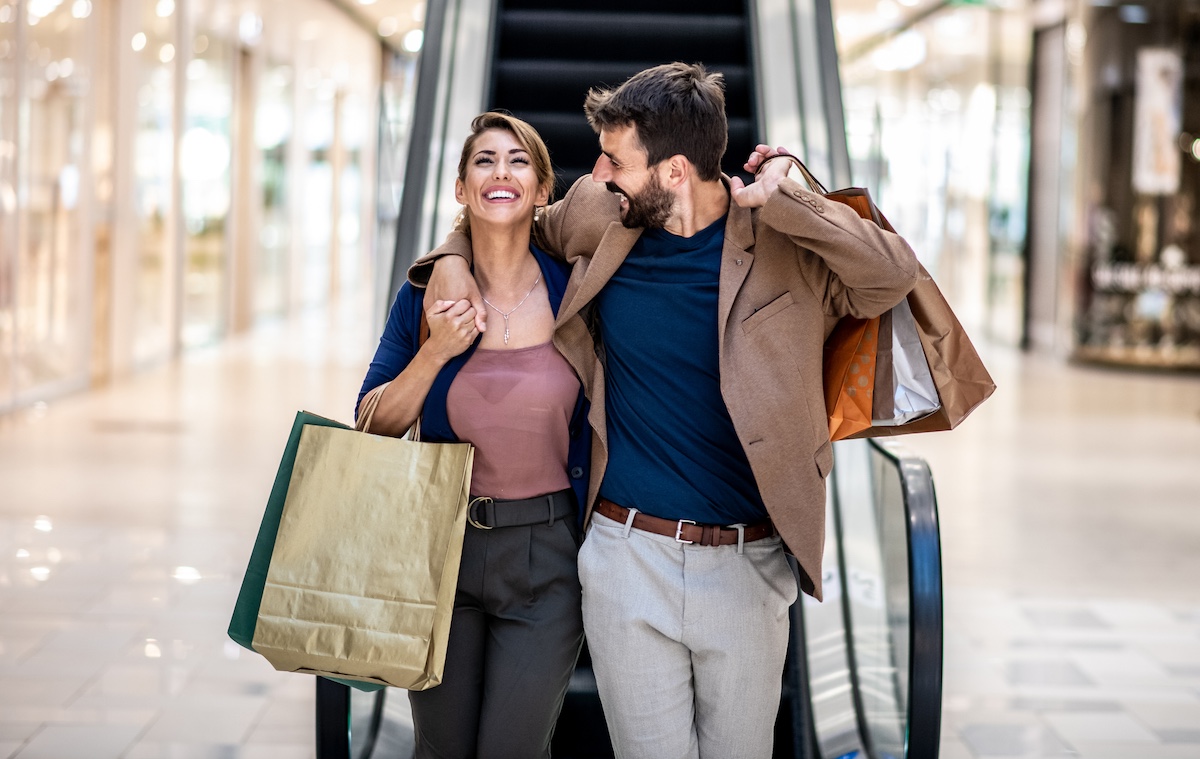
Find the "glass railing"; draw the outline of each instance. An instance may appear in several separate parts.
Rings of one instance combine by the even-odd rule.
[[[792,607],[792,633],[785,669],[774,756],[792,759],[937,759],[940,730],[942,665],[942,602],[940,545],[935,494],[928,465],[895,443],[870,440],[835,443],[835,470],[829,481],[823,580],[824,602],[807,597]],[[368,759],[372,756],[409,756],[412,749],[412,725],[406,697],[390,690],[362,694],[327,680],[318,680],[318,759]],[[554,740],[554,756],[565,759],[612,756],[586,655],[576,672]]]
[[[810,707],[808,755],[818,759],[937,759],[940,728],[942,656],[942,605],[940,547],[935,497],[929,467],[893,442],[845,441],[835,444],[835,468],[828,490],[823,604],[806,597],[794,614],[793,632],[801,631],[805,656],[802,689],[807,691]]]

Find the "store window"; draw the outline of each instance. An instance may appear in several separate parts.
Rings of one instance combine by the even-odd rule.
[[[908,239],[968,328],[1004,343],[1015,344],[1021,340],[1024,290],[1023,259],[1030,95],[1027,87],[1030,28],[1019,8],[951,4],[932,14],[898,0],[833,0],[853,183],[869,188],[889,220]]]
[[[227,307],[229,231],[231,200],[231,190],[234,51],[228,13],[222,7],[203,3],[189,3],[192,10],[190,28],[194,30],[190,60],[186,61],[186,86],[180,160],[184,256],[181,342],[187,347],[213,342],[224,333]]]
[[[12,404],[15,393],[15,359],[14,350],[16,323],[15,297],[17,256],[17,229],[16,225],[17,199],[15,183],[15,163],[17,152],[17,111],[18,67],[17,34],[18,9],[15,3],[0,1],[0,413]]]
[[[173,254],[175,125],[174,121],[176,46],[176,17],[172,0],[142,0],[136,3],[137,28],[127,42],[133,53],[132,84],[136,89],[135,111],[136,122],[132,148],[133,217],[135,225],[136,285],[134,289],[133,339],[132,354],[135,363],[142,364],[162,359],[171,354],[175,341],[175,316],[176,268]]]
[[[291,152],[294,140],[294,80],[292,67],[275,59],[267,63],[261,76],[255,119],[255,139],[259,157],[259,220],[257,265],[255,269],[255,317],[262,318],[283,316],[287,308],[287,287],[292,236],[291,231],[291,197],[288,178]]]
[[[1193,3],[1159,2],[1094,8],[1087,31],[1088,66],[1094,85],[1082,125],[1092,159],[1083,163],[1088,194],[1080,213],[1080,227],[1087,230],[1085,243],[1087,263],[1077,321],[1078,344],[1075,353],[1081,359],[1135,365],[1200,368],[1200,160],[1200,9]]]
[[[7,382],[10,400],[86,381],[90,241],[87,235],[89,112],[91,103],[94,26],[90,1],[59,4],[33,4],[0,6],[0,54],[4,54],[4,93],[13,92],[26,106],[8,114],[8,106],[0,107],[6,133],[2,143],[4,176],[0,190],[5,241],[4,272],[0,274],[0,333],[5,333],[8,362]],[[24,35],[13,28],[21,23]],[[0,98],[12,104],[12,95]]]

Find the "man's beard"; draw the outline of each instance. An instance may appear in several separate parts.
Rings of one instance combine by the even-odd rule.
[[[622,224],[627,228],[663,228],[670,218],[675,202],[675,195],[660,184],[657,175],[651,174],[647,184],[637,196],[632,196],[611,182],[606,183],[607,188],[611,191],[625,196],[628,208],[622,218]]]

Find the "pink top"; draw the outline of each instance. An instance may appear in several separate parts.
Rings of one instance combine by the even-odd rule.
[[[535,346],[510,350],[476,349],[454,378],[447,395],[448,420],[457,437],[476,446],[470,493],[494,498],[523,499],[570,488],[567,467],[570,423],[581,385],[572,368],[550,342]]]

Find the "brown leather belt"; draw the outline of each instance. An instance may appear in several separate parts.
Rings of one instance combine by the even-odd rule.
[[[737,528],[698,524],[690,520],[672,521],[637,512],[634,517],[632,527],[644,531],[675,538],[677,542],[708,546],[733,545],[738,544],[739,532]],[[773,524],[769,520],[741,528],[743,544],[770,537],[777,534]],[[628,520],[630,510],[605,499],[599,499],[593,511],[623,524]]]

